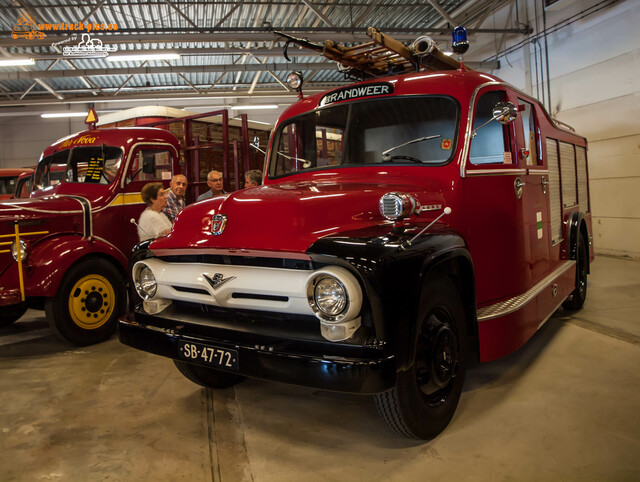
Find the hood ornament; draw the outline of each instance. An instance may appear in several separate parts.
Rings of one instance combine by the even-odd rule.
[[[212,219],[211,229],[211,233],[216,236],[222,234],[226,226],[227,220],[227,216],[222,214],[215,214]]]
[[[216,273],[212,276],[203,273],[203,276],[211,286],[215,290],[216,290],[226,283],[235,279],[236,279],[235,275],[227,278],[224,278],[224,275],[221,273]]]

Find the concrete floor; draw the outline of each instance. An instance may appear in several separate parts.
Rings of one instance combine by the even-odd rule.
[[[76,348],[56,339],[49,331],[41,313],[33,311],[11,327],[0,330],[0,481],[45,481],[283,481],[568,480],[592,481],[640,479],[640,261],[599,257],[592,266],[587,303],[582,311],[571,316],[558,312],[522,349],[500,360],[471,368],[457,413],[446,431],[428,444],[405,440],[387,431],[379,419],[371,398],[329,393],[250,379],[234,388],[216,391],[202,389],[183,378],[169,360],[127,348],[114,339],[92,347]]]

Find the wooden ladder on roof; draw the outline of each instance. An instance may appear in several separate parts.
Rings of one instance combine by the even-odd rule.
[[[287,39],[283,53],[288,60],[287,47],[290,42],[322,53],[326,58],[338,62],[346,74],[355,77],[376,77],[393,74],[407,73],[413,71],[430,71],[455,70],[460,68],[460,61],[446,55],[436,46],[434,41],[427,37],[420,37],[411,48],[372,27],[368,27],[367,34],[372,41],[349,47],[327,39],[323,44],[312,43],[305,39],[299,39],[280,32],[274,32]]]

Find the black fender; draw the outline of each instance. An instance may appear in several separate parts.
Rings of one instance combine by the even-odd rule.
[[[413,361],[415,341],[417,334],[417,315],[423,283],[430,276],[437,272],[450,276],[460,288],[472,329],[471,333],[475,332],[475,290],[472,261],[466,243],[460,234],[446,226],[439,225],[431,228],[429,232],[414,240],[415,232],[389,233],[389,228],[377,236],[359,236],[356,231],[348,235],[325,237],[314,243],[307,252],[317,267],[330,264],[342,266],[351,271],[359,280],[364,294],[363,313],[363,325],[368,326],[377,343],[384,343],[386,351],[396,357],[398,370],[409,368]]]
[[[571,214],[567,222],[567,241],[566,245],[567,253],[567,258],[573,260],[577,259],[577,252],[578,236],[584,235],[587,245],[586,244],[589,255],[591,251],[590,234],[588,230],[588,224],[586,221],[586,213],[576,211]],[[587,265],[587,273],[590,273],[590,262]]]

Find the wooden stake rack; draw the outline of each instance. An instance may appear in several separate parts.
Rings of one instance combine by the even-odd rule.
[[[347,75],[366,78],[424,70],[430,71],[451,70],[459,69],[461,65],[459,61],[443,53],[432,43],[430,48],[422,52],[417,52],[373,27],[369,27],[367,33],[371,41],[350,47],[345,46],[330,40],[326,40],[323,45],[310,42],[304,39],[299,39],[280,32],[274,32],[287,39],[284,52],[287,59],[286,49],[289,43],[295,43],[301,46],[320,52],[327,58],[335,61],[342,65]]]

